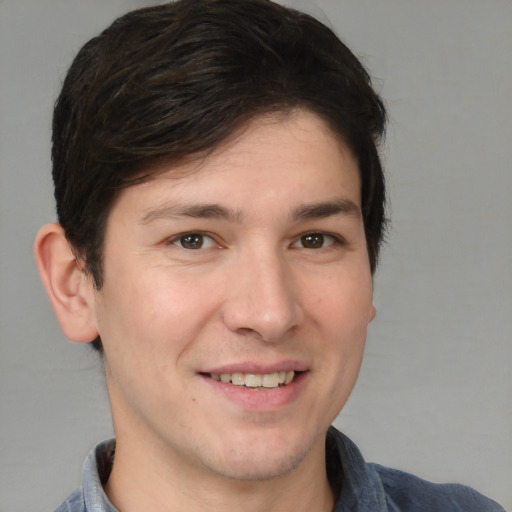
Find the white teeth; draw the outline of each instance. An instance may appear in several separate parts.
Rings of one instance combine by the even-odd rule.
[[[245,374],[245,385],[248,387],[261,387],[262,385],[262,375]]]
[[[278,373],[274,373],[272,374],[267,374],[263,375],[262,380],[262,386],[266,388],[274,388],[278,387],[279,383],[279,378]]]
[[[231,380],[232,384],[241,386],[245,384],[244,379],[244,375],[240,373],[233,373],[231,376]]]
[[[289,384],[294,379],[295,373],[293,370],[286,372],[282,371],[269,374],[245,374],[239,373],[227,374],[212,374],[210,375],[213,380],[220,381],[224,383],[228,383],[230,382],[235,385],[253,388],[275,388],[279,386]]]

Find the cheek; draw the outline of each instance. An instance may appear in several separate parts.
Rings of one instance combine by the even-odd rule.
[[[111,280],[105,288],[105,307],[101,316],[104,320],[102,337],[108,337],[105,342],[115,345],[130,346],[135,351],[144,349],[145,358],[157,352],[180,353],[191,343],[215,311],[215,287],[208,286],[208,281],[183,277],[184,272],[175,272],[171,269],[163,268],[147,269],[141,272],[139,267],[138,272],[130,272],[124,269],[122,274],[133,276],[129,279],[121,279],[121,272]],[[114,284],[122,280],[124,284],[120,287]]]
[[[342,274],[332,274],[324,279],[321,286],[315,287],[315,293],[311,294],[310,307],[313,316],[319,324],[330,331],[333,337],[336,337],[336,332],[348,342],[352,341],[357,342],[366,331],[368,324],[371,319],[371,313],[373,309],[373,297],[371,280],[364,273],[360,274],[347,272]]]
[[[320,292],[315,294],[314,301],[310,307],[310,317],[319,336],[317,342],[321,355],[321,371],[325,384],[329,383],[328,392],[334,399],[333,404],[342,405],[347,398],[355,383],[361,365],[372,304],[372,293],[371,280],[365,277],[364,273],[349,273],[332,276],[324,281]],[[327,352],[330,357],[324,357]]]
[[[328,402],[333,419],[344,405],[353,389],[359,373],[363,357],[370,312],[372,308],[372,290],[366,279],[356,279],[352,281],[347,278],[338,280],[330,280],[330,286],[321,297],[317,297],[317,325],[320,326],[324,353],[329,353],[329,357],[322,359],[322,380],[325,386],[326,395],[330,397]]]

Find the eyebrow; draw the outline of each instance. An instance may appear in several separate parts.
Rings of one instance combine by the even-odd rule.
[[[146,212],[139,220],[139,224],[146,225],[161,219],[166,219],[170,220],[184,217],[188,217],[202,219],[210,219],[227,220],[236,223],[241,223],[244,217],[243,213],[239,210],[235,210],[218,204],[200,203],[201,204],[183,205],[168,205],[158,206]],[[295,209],[292,213],[292,219],[298,221],[319,219],[337,215],[359,216],[361,210],[353,201],[346,199],[335,200],[302,205]]]
[[[360,208],[353,201],[346,199],[331,200],[333,201],[322,202],[299,206],[293,213],[292,217],[297,220],[311,220],[324,218],[337,215],[360,216]]]
[[[161,219],[174,219],[182,217],[188,217],[202,219],[211,219],[228,220],[237,223],[242,221],[243,215],[240,211],[231,209],[217,204],[203,204],[181,205],[166,205],[154,208],[146,212],[139,221],[139,223],[145,225]]]

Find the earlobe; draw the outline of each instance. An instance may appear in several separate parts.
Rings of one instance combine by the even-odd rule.
[[[98,332],[96,325],[94,311],[94,289],[91,278],[84,272],[71,249],[61,226],[57,223],[45,225],[37,234],[34,246],[34,255],[42,281],[56,314],[64,334],[71,340],[77,342],[89,342],[97,338]]]
[[[369,323],[371,323],[375,317],[376,315],[376,309],[374,305],[372,304],[370,309],[369,316]]]

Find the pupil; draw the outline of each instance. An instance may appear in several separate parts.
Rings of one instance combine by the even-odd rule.
[[[309,248],[320,248],[323,246],[324,238],[322,234],[307,234],[309,235],[304,235],[301,240],[304,247]]]
[[[191,235],[186,235],[181,238],[181,243],[184,248],[191,249],[200,249],[203,244],[203,240],[201,235],[195,234],[189,234]]]

